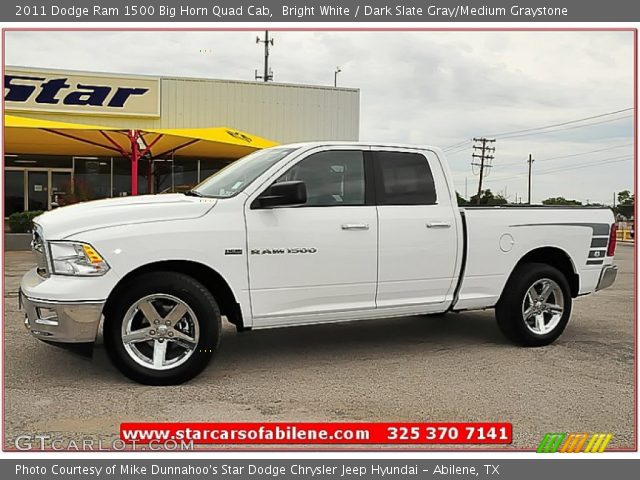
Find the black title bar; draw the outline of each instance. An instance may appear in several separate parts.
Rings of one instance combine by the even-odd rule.
[[[210,22],[214,23],[231,22],[255,22],[259,23],[288,22],[513,22],[635,22],[640,20],[640,2],[631,0],[609,0],[605,1],[583,0],[484,0],[480,1],[460,0],[334,0],[292,0],[288,2],[277,2],[265,0],[76,0],[8,0],[0,3],[0,21],[5,22]]]

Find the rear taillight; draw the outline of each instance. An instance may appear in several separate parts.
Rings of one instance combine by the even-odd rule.
[[[614,256],[615,252],[616,245],[617,239],[617,226],[615,223],[611,225],[609,241],[607,251],[607,256]]]

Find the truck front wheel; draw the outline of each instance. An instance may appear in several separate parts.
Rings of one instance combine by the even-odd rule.
[[[116,367],[126,376],[140,383],[151,385],[169,385],[182,383],[194,377],[204,369],[219,346],[221,327],[221,314],[214,297],[200,282],[185,274],[174,272],[150,272],[133,279],[114,302],[114,307],[105,313],[104,340],[108,355]]]
[[[495,309],[498,326],[504,335],[510,340],[523,346],[532,347],[549,345],[562,334],[570,318],[572,305],[572,299],[568,282],[562,273],[550,265],[538,263],[528,263],[520,266],[513,272]]]

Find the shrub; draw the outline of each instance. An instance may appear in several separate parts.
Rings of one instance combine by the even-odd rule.
[[[25,233],[33,231],[33,219],[43,213],[43,211],[27,211],[25,212],[16,212],[10,215],[8,220],[10,228],[12,233]]]

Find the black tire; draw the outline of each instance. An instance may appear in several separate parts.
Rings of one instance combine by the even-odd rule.
[[[558,270],[550,265],[539,263],[525,263],[516,268],[508,280],[501,297],[495,308],[495,313],[498,325],[505,337],[513,342],[526,347],[538,347],[551,344],[562,334],[570,318],[572,305],[572,298],[568,282],[564,275]],[[551,329],[547,332],[537,327],[535,316],[525,319],[524,310],[528,310],[531,305],[530,297],[527,297],[527,293],[532,286],[536,285],[542,289],[546,285],[553,285],[554,282],[560,290],[553,288],[555,292],[550,294],[550,299],[556,304],[562,303],[562,313],[558,320],[552,321],[553,313],[548,311],[542,314],[544,319],[549,319],[547,326]],[[545,309],[544,304],[539,306],[537,304],[533,307]],[[543,331],[540,334],[534,330]],[[562,299],[555,299],[556,295]],[[555,322],[555,326],[551,327]]]
[[[104,341],[106,350],[112,362],[124,375],[137,382],[149,385],[175,385],[188,381],[200,373],[207,365],[219,346],[221,334],[221,316],[219,308],[213,296],[200,282],[185,274],[167,271],[147,273],[135,278],[119,291],[118,296],[110,310],[105,313],[104,332]],[[192,353],[175,367],[160,370],[140,364],[125,347],[123,339],[123,322],[127,321],[138,322],[138,328],[144,328],[158,336],[161,326],[155,331],[150,323],[146,324],[147,319],[142,310],[133,308],[143,299],[160,295],[177,299],[175,306],[181,301],[194,315],[187,311],[174,326],[185,329],[196,328],[199,334],[197,342],[189,343],[196,348],[182,348],[177,338],[170,339],[166,336],[158,340],[141,341],[134,344],[137,350],[148,352],[154,356],[156,342],[166,343],[166,351],[161,358],[167,358],[171,355],[182,358],[178,355],[182,350]],[[164,298],[154,298],[156,311],[160,316],[171,309],[171,301]],[[172,328],[173,332],[162,331],[166,335],[177,335],[181,332]],[[197,334],[191,333],[192,338],[196,339]],[[158,312],[158,308],[166,309],[162,312]]]

